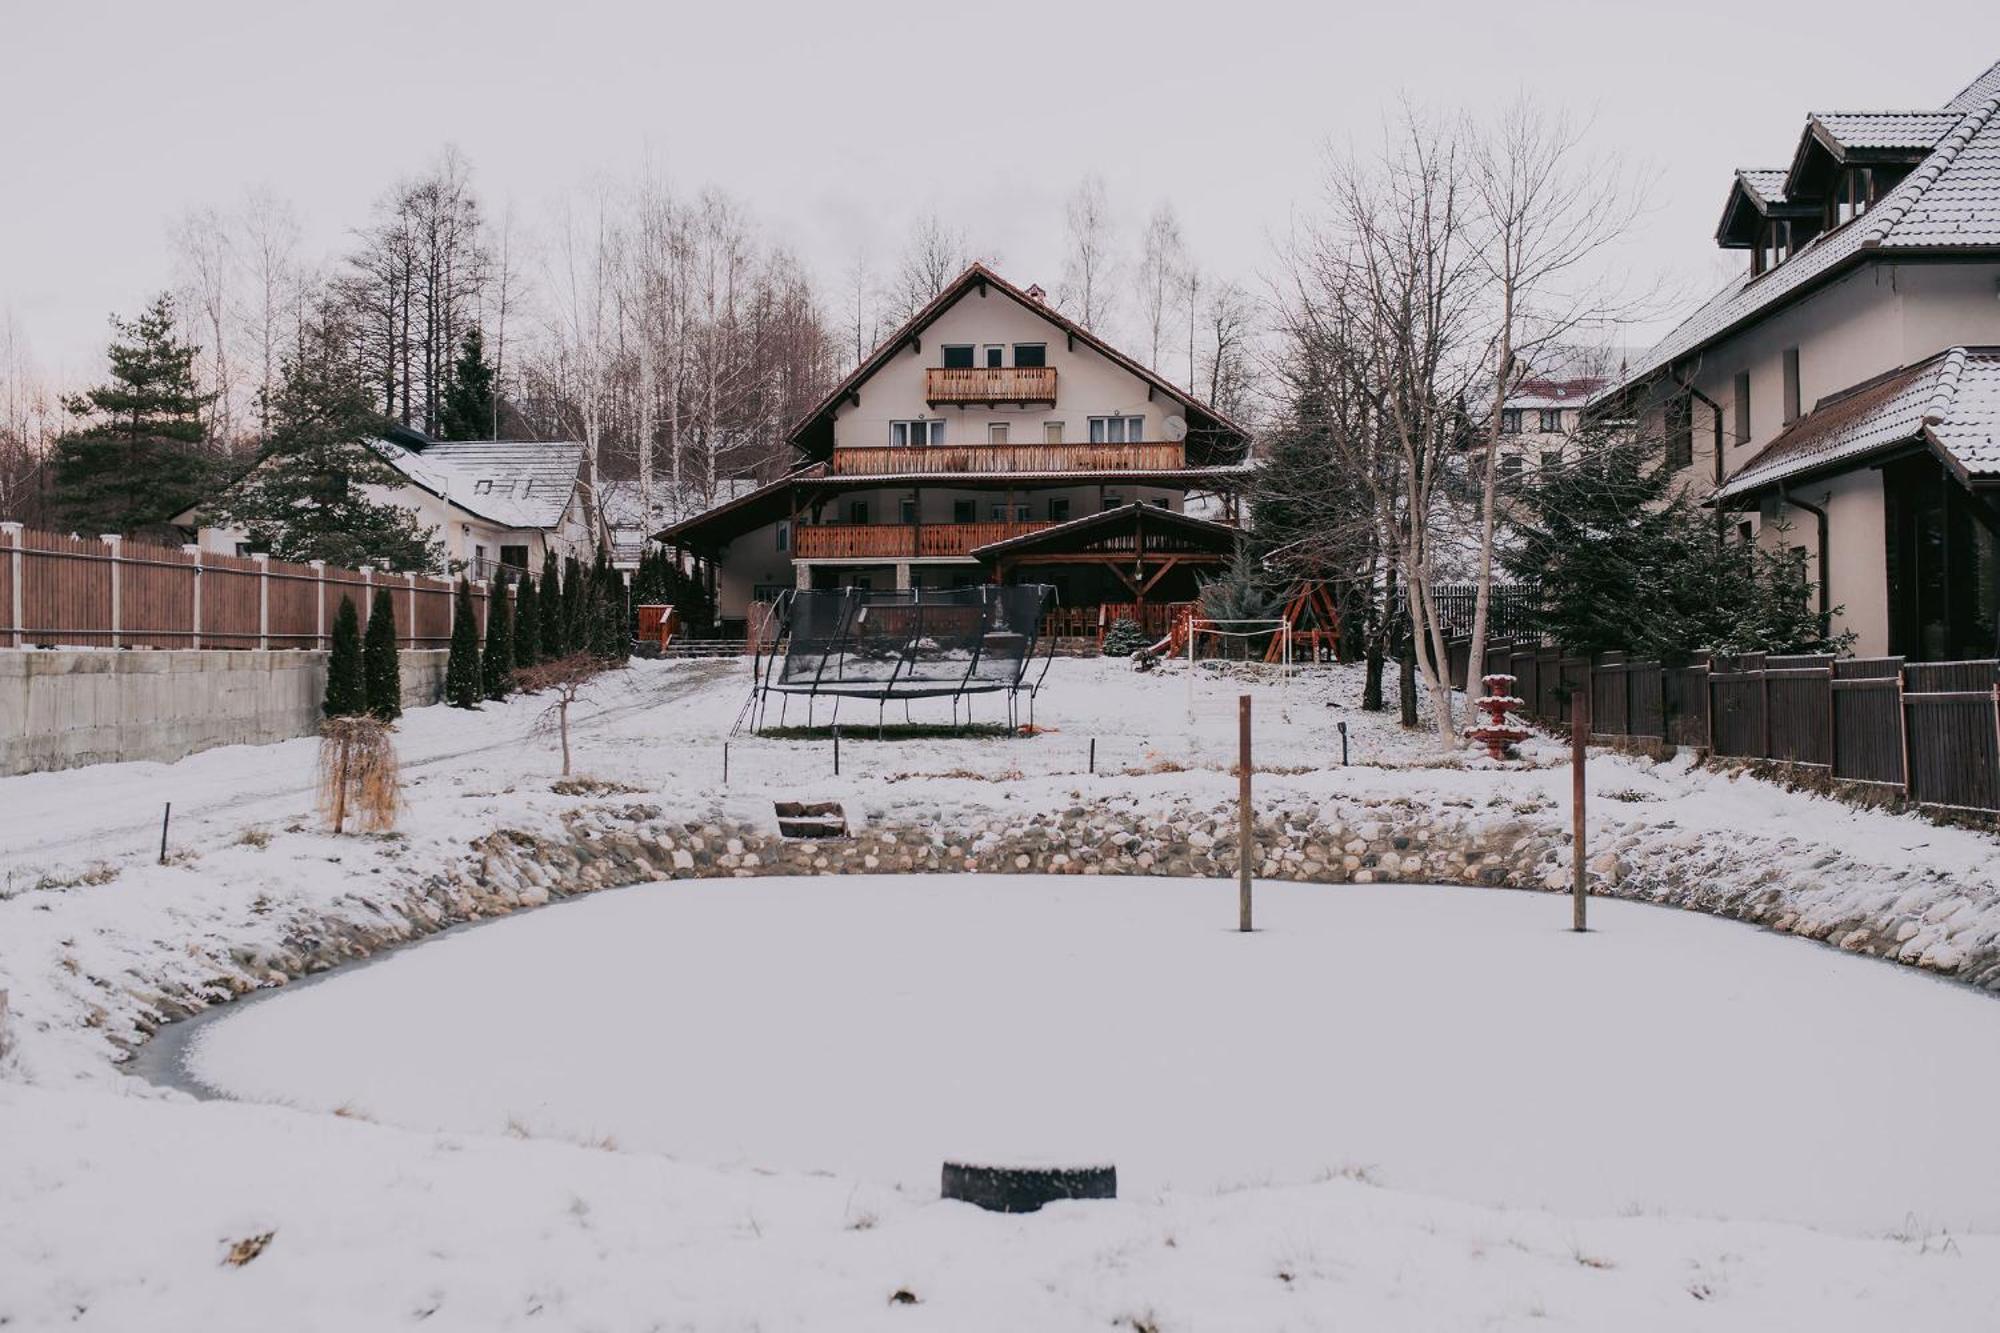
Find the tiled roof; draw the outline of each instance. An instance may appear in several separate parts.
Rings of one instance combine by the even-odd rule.
[[[2000,90],[1961,115],[1920,165],[1858,220],[1816,237],[1785,262],[1756,277],[1738,276],[1652,348],[1632,362],[1624,379],[1607,394],[1649,377],[1854,260],[1863,253],[1933,252],[1941,248],[2000,247]]]
[[[1942,111],[1898,111],[1894,112],[1844,112],[1815,114],[1810,118],[1845,149],[1930,149],[1962,119],[1964,112]]]
[[[1744,496],[1787,480],[1864,458],[1927,435],[1969,476],[2000,476],[2000,349],[1952,348],[1912,367],[1897,371],[1822,402],[1755,455],[1716,493],[1718,502]]]
[[[664,527],[679,523],[759,489],[759,483],[750,478],[719,479],[714,504],[710,504],[695,487],[686,487],[677,495],[664,480],[655,485],[650,515],[643,501],[638,480],[611,480],[598,483],[597,501],[610,531],[614,565],[636,565],[652,533]]]
[[[1995,97],[2000,97],[2000,62],[1999,60],[1946,104],[1945,110],[1956,112],[1966,112]]]
[[[581,442],[507,441],[432,441],[417,452],[383,440],[375,445],[381,455],[415,484],[476,515],[506,527],[550,529],[558,527],[574,493],[585,448]]]
[[[1745,188],[1766,205],[1786,202],[1785,189],[1788,172],[1783,169],[1761,169],[1739,168],[1736,175]]]

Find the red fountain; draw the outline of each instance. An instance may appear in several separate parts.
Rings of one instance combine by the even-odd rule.
[[[1524,701],[1512,694],[1517,677],[1497,672],[1481,677],[1487,696],[1474,701],[1474,706],[1487,714],[1486,719],[1480,724],[1467,729],[1468,738],[1485,745],[1493,760],[1501,760],[1511,757],[1514,746],[1529,736],[1529,730],[1509,715],[1513,709],[1524,706]]]

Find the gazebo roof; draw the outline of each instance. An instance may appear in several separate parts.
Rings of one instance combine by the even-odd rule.
[[[986,563],[1030,557],[1073,557],[1082,559],[1144,555],[1227,559],[1234,551],[1241,530],[1228,524],[1186,515],[1163,507],[1136,502],[975,548],[969,554]]]

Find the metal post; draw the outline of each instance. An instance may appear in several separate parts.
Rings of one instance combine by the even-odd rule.
[[[1337,724],[1341,741],[1342,757],[1342,767],[1349,766],[1349,742],[1348,725],[1344,720]]]
[[[1588,729],[1588,699],[1585,691],[1576,691],[1571,697],[1571,734],[1573,797],[1573,931],[1586,931],[1587,862],[1586,841],[1586,772]]]
[[[722,782],[725,787],[728,781],[729,765],[729,743],[725,740],[722,746]]]
[[[1089,771],[1093,776],[1095,772],[1095,763],[1096,741],[1094,737],[1089,740]]]
[[[259,582],[259,611],[258,648],[261,652],[269,648],[269,578],[268,569],[269,555],[265,553],[254,553],[252,558],[257,566]]]
[[[1252,868],[1254,856],[1254,844],[1252,794],[1252,699],[1248,693],[1239,696],[1239,932],[1248,932],[1253,929],[1252,912]]]
[[[314,649],[318,650],[326,647],[325,604],[325,560],[316,559],[308,562],[315,574],[315,612]]]
[[[163,865],[166,863],[169,827],[171,815],[171,802],[167,802],[163,813],[162,830],[158,863]]]
[[[837,723],[832,725],[833,748],[833,769],[835,777],[839,776],[840,770],[840,734],[839,727]]]
[[[11,521],[0,524],[0,533],[5,535],[11,548],[11,593],[10,602],[12,614],[11,638],[13,647],[24,647],[25,616],[24,597],[24,524]]]
[[[100,534],[100,539],[109,549],[110,627],[110,646],[116,648],[122,645],[122,597],[121,558],[122,537],[118,534]]]
[[[414,650],[417,646],[417,575],[413,572],[404,574],[408,590],[409,647]]]
[[[184,544],[182,551],[192,557],[191,622],[191,637],[190,646],[193,651],[201,648],[202,625],[203,572],[202,549],[198,544]]]

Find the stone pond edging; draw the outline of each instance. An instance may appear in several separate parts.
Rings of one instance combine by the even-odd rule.
[[[635,798],[583,805],[560,815],[558,829],[535,832],[505,827],[474,840],[469,855],[368,895],[329,903],[319,917],[294,924],[275,948],[236,947],[211,959],[221,973],[203,986],[170,985],[147,991],[137,1031],[140,1041],[163,1024],[242,993],[310,975],[449,928],[604,889],[670,880],[864,873],[961,873],[1197,876],[1227,881],[1236,874],[1234,805],[1139,810],[1080,804],[1040,814],[1006,812],[958,817],[952,825],[881,824],[837,840],[784,840],[769,830],[727,821],[686,821]],[[1566,832],[1547,806],[1349,799],[1320,806],[1305,801],[1265,803],[1256,821],[1261,879],[1312,883],[1437,883],[1561,892],[1570,885]],[[2000,993],[2000,943],[1950,926],[1952,899],[1932,896],[1928,908],[1858,912],[1839,894],[1818,905],[1812,884],[1785,886],[1769,873],[1748,873],[1758,849],[1630,823],[1591,862],[1593,893],[1722,916],[1906,964]],[[1843,873],[1839,857],[1816,860],[1814,873],[1833,883]],[[1898,881],[1884,890],[1887,901],[1909,902]]]

